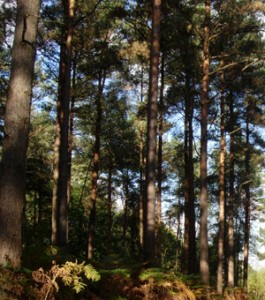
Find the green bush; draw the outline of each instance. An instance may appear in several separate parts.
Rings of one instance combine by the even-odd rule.
[[[265,299],[265,269],[261,269],[257,271],[251,270],[250,270],[249,274],[249,278],[248,282],[249,286],[248,285],[249,290],[249,294],[252,300],[261,300]]]

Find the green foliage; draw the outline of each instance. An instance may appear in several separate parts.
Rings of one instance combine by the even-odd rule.
[[[264,282],[265,274],[265,269],[261,269],[257,271],[250,269],[249,272],[249,277],[248,284],[249,294],[252,300],[261,300],[265,299],[265,286]]]
[[[101,277],[101,281],[93,285],[94,291],[103,299],[108,299],[110,300],[123,299],[133,300],[138,299],[152,299],[167,300],[180,299],[195,300],[194,294],[184,283],[181,278],[177,277],[172,271],[166,271],[159,268],[143,269],[141,265],[132,265],[130,269],[126,269],[100,270]]]
[[[151,278],[157,281],[161,281],[168,277],[168,274],[165,273],[163,269],[157,268],[153,268],[145,270],[140,274],[139,279],[144,280],[150,280]]]
[[[71,288],[75,293],[79,293],[86,288],[87,284],[89,284],[84,281],[87,280],[95,282],[100,280],[100,274],[90,265],[86,265],[84,262],[79,264],[76,262],[70,262],[68,261],[61,265],[54,264],[51,268],[46,271],[42,268],[32,272],[27,269],[16,269],[0,266],[0,300],[31,299],[40,299],[44,300],[49,299],[54,299],[54,296],[59,292],[64,290],[63,286]]]
[[[179,278],[172,272],[157,268],[154,268],[145,270],[139,275],[139,279],[144,282],[145,282],[145,286],[144,291],[145,296],[152,298],[156,296],[158,300],[159,299],[190,299],[195,300],[195,297],[193,293],[184,283],[181,278]]]
[[[79,293],[86,285],[82,280],[80,276],[83,272],[85,276],[89,280],[93,281],[97,281],[101,278],[100,277],[99,273],[90,265],[85,265],[85,263],[84,262],[80,264],[75,263],[71,262],[67,262],[62,266],[56,269],[56,273],[62,280],[65,285],[68,286],[72,287],[75,292]]]
[[[99,273],[90,265],[85,265],[84,262],[79,264],[76,262],[67,262],[60,266],[56,264],[53,265],[49,271],[45,271],[41,268],[36,271],[32,272],[32,276],[34,281],[39,285],[36,292],[40,297],[44,297],[45,300],[48,299],[49,295],[53,295],[59,291],[59,285],[60,281],[66,286],[68,286],[72,289],[77,293],[80,293],[87,285],[84,281],[82,274],[89,280],[94,281],[99,281],[100,277]]]
[[[176,265],[180,265],[180,256],[182,251],[181,248],[180,242],[177,237],[173,230],[166,226],[165,227],[162,223],[162,235],[161,240],[162,260],[162,267],[168,269],[176,268]]]
[[[99,271],[100,275],[104,276],[119,275],[124,277],[125,278],[129,278],[131,274],[130,275],[130,271],[129,269],[125,269],[119,268],[121,269],[106,270],[108,269],[100,269]]]

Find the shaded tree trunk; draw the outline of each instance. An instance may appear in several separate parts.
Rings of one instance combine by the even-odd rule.
[[[125,253],[126,247],[127,236],[128,224],[128,215],[129,197],[129,177],[128,170],[126,170],[126,174],[123,175],[123,182],[125,198],[124,201],[124,210],[123,221],[123,225],[122,244],[122,248],[124,249],[124,253]]]
[[[228,287],[233,288],[234,286],[234,271],[235,267],[234,256],[234,183],[235,179],[234,172],[234,117],[233,96],[231,92],[230,95],[229,103],[230,119],[230,154],[229,159],[230,163],[229,178],[229,192],[228,215]]]
[[[189,66],[186,61],[185,100],[185,120],[184,143],[184,185],[185,189],[184,193],[185,201],[185,215],[184,248],[184,272],[187,274],[196,274],[196,244],[195,221],[195,207],[194,200],[195,202],[194,189],[194,178],[193,155],[193,102],[191,92],[191,85],[189,73]]]
[[[68,173],[67,192],[67,205],[69,206],[71,195],[71,181],[72,157],[73,143],[74,143],[73,139],[74,123],[74,114],[76,98],[76,58],[74,58],[73,61],[73,66],[72,85],[72,93],[70,99],[70,107],[69,126],[69,131],[68,160]],[[67,224],[68,226],[68,221]],[[67,231],[68,233],[68,228]]]
[[[140,138],[139,152],[140,168],[140,186],[139,205],[139,239],[140,247],[141,251],[143,251],[144,239],[144,183],[145,179],[144,174],[144,167],[143,142],[141,136]],[[142,135],[142,131],[141,129],[140,136]]]
[[[164,110],[164,55],[162,55],[161,60],[161,83],[160,92],[159,109],[159,113],[158,140],[158,160],[157,165],[158,163],[157,172],[157,221],[156,248],[156,252],[157,262],[160,267],[161,263],[161,229],[162,223],[161,219],[162,207],[162,182],[163,172],[162,168],[163,158],[163,132]]]
[[[245,204],[245,227],[244,234],[245,232],[244,239],[244,260],[243,281],[243,287],[245,292],[249,291],[248,290],[248,271],[249,263],[248,265],[249,257],[249,249],[250,227],[250,211],[251,207],[250,188],[250,181],[249,177],[250,171],[250,148],[249,137],[250,133],[249,126],[249,105],[250,104],[246,103],[247,107],[246,108],[246,140],[245,161],[245,170],[246,174],[245,191],[245,197],[246,195]]]
[[[69,162],[69,122],[70,100],[71,78],[72,41],[73,31],[73,23],[75,0],[63,0],[62,2],[64,19],[64,25],[62,29],[62,41],[60,47],[60,58],[59,75],[58,90],[57,113],[55,133],[54,156],[53,181],[52,216],[52,243],[62,247],[66,247],[68,242],[68,196]]]
[[[88,229],[88,241],[87,258],[92,260],[93,256],[94,240],[96,221],[96,204],[98,184],[99,171],[100,155],[101,134],[102,116],[102,99],[103,91],[105,83],[106,75],[106,70],[100,70],[99,74],[98,83],[98,94],[96,97],[96,111],[97,113],[95,125],[95,141],[92,160],[92,178],[90,202],[90,211]]]
[[[225,153],[226,149],[225,136],[225,119],[224,84],[224,74],[222,71],[220,78],[221,84],[220,107],[220,142],[219,165],[219,222],[219,226],[218,249],[218,257],[217,280],[217,290],[218,294],[222,295],[223,289],[223,275],[224,253],[225,229]],[[221,67],[223,66],[223,62],[221,62]]]
[[[17,0],[17,7],[16,24],[12,54],[11,69],[10,79],[6,105],[3,146],[0,179],[0,264],[4,265],[9,261],[14,267],[19,267],[22,250],[22,215],[25,197],[26,152],[27,152],[29,131],[30,115],[30,109],[34,68],[38,19],[40,5],[40,1],[36,0]]]
[[[140,130],[140,134],[139,132],[140,137],[139,150],[139,155],[140,175],[140,186],[139,207],[139,240],[141,252],[143,252],[144,238],[144,205],[145,177],[144,171],[145,165],[144,144],[144,129],[141,123]],[[141,103],[143,103],[144,95],[144,71],[142,66],[141,75],[141,94],[140,92],[141,99]]]
[[[112,180],[113,164],[111,154],[110,152],[109,157],[108,176],[108,215],[108,242],[107,240],[108,246],[108,250],[110,254],[112,250],[112,226],[113,222],[112,211]]]
[[[207,299],[210,299],[209,290],[209,270],[208,247],[208,210],[207,187],[207,149],[208,133],[207,126],[208,110],[208,106],[209,98],[208,100],[209,84],[209,71],[210,57],[209,53],[210,23],[210,7],[211,1],[207,0],[205,2],[205,13],[204,36],[204,43],[203,52],[204,56],[203,65],[202,93],[201,98],[201,147],[200,170],[200,237],[200,241],[199,245],[200,249],[200,272],[201,280],[204,286]]]
[[[151,42],[150,65],[149,92],[147,110],[147,151],[146,174],[146,189],[145,210],[144,215],[145,219],[144,226],[144,259],[148,261],[152,264],[155,264],[155,213],[156,191],[155,183],[156,163],[156,151],[157,143],[156,145],[157,129],[157,109],[158,87],[160,40],[160,27],[161,5],[161,0],[152,0],[152,27]]]

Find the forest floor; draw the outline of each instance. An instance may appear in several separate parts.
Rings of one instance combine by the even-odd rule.
[[[199,278],[177,275],[170,271],[164,271],[160,269],[140,269],[136,268],[132,269],[127,268],[105,269],[98,270],[100,276],[100,280],[96,282],[87,281],[83,278],[82,287],[78,292],[74,291],[73,287],[66,287],[60,278],[56,278],[56,274],[51,275],[53,272],[44,272],[41,268],[33,275],[29,271],[23,270],[13,270],[9,268],[0,268],[0,300],[25,299],[32,299],[45,300],[49,299],[72,300],[154,300],[201,300],[206,299],[204,295],[202,286],[199,283]],[[239,289],[234,289],[233,296],[229,296],[227,291],[223,297],[218,296],[213,290],[210,299],[240,300],[251,299],[246,295]]]
[[[112,263],[96,264],[92,267],[83,263],[72,262],[68,262],[58,265],[54,261],[49,268],[39,268],[34,271],[25,268],[15,269],[8,266],[4,267],[0,267],[0,300],[14,300],[12,299],[39,300],[57,299],[64,300],[160,300],[201,300],[205,299],[204,290],[198,276],[187,276],[182,274],[178,274],[172,270],[165,270],[158,268],[147,268],[142,264],[120,264],[113,261]],[[214,289],[211,289],[211,294],[210,299],[240,300],[251,299],[239,289],[235,289],[229,294],[227,290],[223,297],[217,295]]]

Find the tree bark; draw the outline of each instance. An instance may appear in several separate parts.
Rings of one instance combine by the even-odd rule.
[[[144,259],[150,262],[151,265],[155,263],[155,212],[156,190],[155,182],[156,164],[156,155],[157,119],[157,109],[158,85],[160,46],[160,29],[161,7],[161,0],[152,0],[152,27],[151,42],[150,65],[149,86],[149,90],[147,110],[147,151],[146,174],[146,188],[144,234]]]
[[[141,124],[140,125],[140,130],[139,134],[140,138],[139,147],[139,156],[140,176],[140,185],[139,206],[139,240],[141,253],[143,253],[144,243],[144,201],[145,181],[145,176],[144,172],[145,166],[144,143],[144,129],[142,124],[142,120],[140,120]],[[141,74],[141,91],[140,95],[141,103],[143,103],[144,95],[144,72],[143,67],[142,65]]]
[[[195,202],[194,189],[194,178],[193,155],[193,102],[192,98],[191,89],[190,74],[188,62],[186,62],[186,68],[185,91],[185,119],[184,142],[184,185],[185,189],[184,193],[185,201],[185,218],[184,245],[184,272],[187,274],[196,274],[196,244],[195,221],[195,207],[194,200]],[[186,53],[188,50],[186,48]]]
[[[100,156],[101,136],[102,114],[102,99],[103,91],[105,83],[106,75],[106,70],[99,70],[98,87],[98,93],[96,96],[96,107],[97,115],[95,125],[95,141],[93,153],[92,164],[92,178],[90,202],[90,211],[88,229],[88,241],[87,258],[92,260],[93,256],[94,240],[96,221],[96,204],[98,184],[99,170]]]
[[[26,154],[28,145],[28,141],[30,117],[30,109],[36,47],[37,28],[39,15],[40,1],[36,0],[18,0],[17,5],[16,26],[12,53],[11,72],[6,105],[3,146],[0,179],[0,264],[4,265],[9,261],[14,267],[19,267],[22,250],[22,214],[25,197],[25,182]]]
[[[66,247],[68,242],[68,195],[69,151],[69,121],[70,101],[71,79],[72,40],[73,34],[73,23],[75,0],[63,0],[62,2],[64,19],[64,25],[62,29],[62,39],[60,47],[60,56],[59,75],[58,90],[57,113],[55,133],[54,156],[53,181],[52,216],[52,243],[62,247]]]
[[[248,265],[249,257],[249,249],[250,227],[250,211],[251,207],[250,186],[250,180],[249,176],[250,172],[250,148],[249,137],[250,133],[249,126],[249,105],[250,104],[246,103],[247,107],[246,108],[246,140],[245,161],[246,180],[245,185],[245,193],[246,197],[245,202],[245,225],[244,246],[244,261],[243,282],[243,287],[245,292],[247,293],[248,291],[248,271],[249,263]]]
[[[139,205],[139,240],[141,252],[143,252],[144,238],[144,183],[145,179],[144,172],[144,156],[143,152],[144,145],[143,147],[142,132],[142,127],[141,125],[140,134],[140,140],[139,151],[140,171],[140,186]]]
[[[123,226],[122,243],[122,247],[124,251],[124,253],[126,253],[127,239],[128,222],[129,202],[129,177],[128,170],[126,170],[126,174],[123,174],[123,178],[124,196],[124,207],[123,222]]]
[[[112,210],[112,179],[113,165],[111,153],[109,153],[109,157],[108,174],[108,214],[108,236],[107,240],[108,248],[108,252],[111,253],[112,249],[112,227],[113,223]]]
[[[228,287],[233,289],[234,285],[234,268],[235,264],[234,259],[234,180],[235,182],[234,173],[234,115],[233,100],[233,96],[231,92],[230,97],[229,109],[230,113],[230,153],[229,162],[230,160],[229,181],[229,194],[228,217]]]
[[[224,74],[225,73],[221,72],[220,79],[221,83],[220,108],[220,143],[219,164],[219,168],[220,166],[219,173],[219,226],[218,249],[218,257],[217,280],[217,290],[218,294],[222,295],[223,289],[223,274],[224,252],[225,230],[225,153],[226,149],[225,136],[225,119],[224,86]],[[221,67],[223,66],[223,62],[221,62]]]
[[[67,192],[67,205],[69,206],[70,201],[71,197],[71,187],[72,159],[72,154],[74,142],[74,117],[75,113],[74,112],[75,108],[76,96],[76,58],[73,59],[73,64],[72,87],[72,91],[70,97],[70,105],[69,126],[69,133],[68,154],[68,171]],[[67,227],[67,231],[68,233],[68,229]],[[68,221],[67,224],[68,226]]]
[[[210,299],[209,290],[209,271],[208,248],[208,210],[207,187],[207,150],[208,132],[207,128],[208,106],[209,98],[208,100],[209,84],[209,70],[210,58],[209,51],[210,23],[210,7],[211,1],[207,0],[205,2],[205,14],[204,37],[204,43],[203,52],[204,56],[203,65],[202,93],[201,98],[201,147],[200,170],[200,237],[200,272],[201,280],[204,286],[206,297],[208,299]]]
[[[165,60],[164,55],[162,55],[161,60],[161,85],[160,89],[159,110],[159,115],[158,138],[158,160],[157,165],[158,163],[157,172],[157,221],[156,248],[156,252],[157,262],[160,267],[161,265],[161,234],[162,234],[161,230],[162,222],[161,218],[162,210],[162,180],[163,172],[162,168],[163,158],[163,133],[164,111],[164,58]]]

